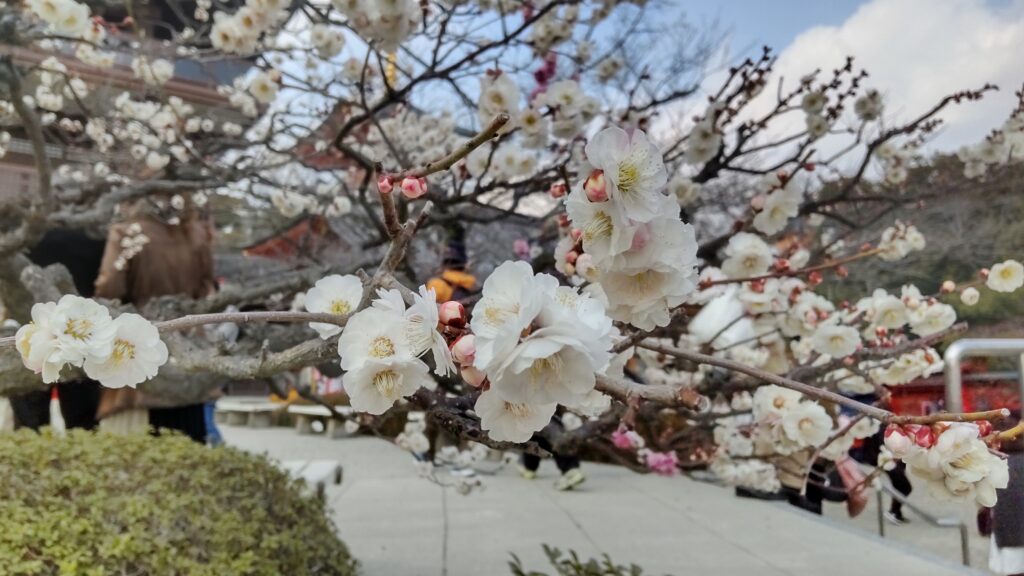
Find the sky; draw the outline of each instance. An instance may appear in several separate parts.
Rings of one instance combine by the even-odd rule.
[[[1004,121],[1015,104],[1013,93],[1024,84],[1024,0],[722,0],[714,3],[697,0],[678,0],[681,9],[696,23],[717,23],[727,36],[728,53],[733,60],[759,55],[761,45],[770,44],[779,56],[776,74],[795,79],[818,67],[828,70],[841,63],[848,53],[857,57],[857,65],[867,68],[871,76],[866,85],[880,90],[886,98],[888,113],[901,120],[916,116],[944,95],[959,89],[977,88],[990,81],[1002,89],[984,101],[956,107],[944,115],[947,125],[931,144],[936,149],[949,150],[977,141]]]

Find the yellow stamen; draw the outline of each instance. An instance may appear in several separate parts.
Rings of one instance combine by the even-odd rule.
[[[601,211],[596,213],[592,219],[583,227],[582,236],[584,241],[589,242],[603,238],[610,237],[614,229],[614,225],[611,218],[605,212]]]
[[[331,302],[329,310],[330,310],[330,313],[338,315],[344,315],[349,313],[351,309],[350,305],[347,301],[338,299]]]
[[[620,193],[627,196],[635,193],[635,187],[639,179],[639,171],[637,167],[630,163],[624,163],[619,165],[618,172],[618,177],[617,188]]]
[[[379,393],[387,399],[392,400],[397,400],[398,374],[391,369],[376,373],[373,378],[372,383]]]
[[[379,336],[373,340],[371,344],[370,355],[376,358],[380,359],[389,357],[395,355],[395,346],[392,340],[383,336]]]
[[[116,364],[119,364],[127,360],[131,360],[135,358],[135,345],[128,341],[121,339],[116,339],[111,356],[111,360]]]
[[[85,340],[90,336],[92,324],[88,319],[67,319],[64,333],[77,340]]]

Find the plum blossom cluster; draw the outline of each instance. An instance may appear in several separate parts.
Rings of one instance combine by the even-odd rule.
[[[88,5],[72,0],[33,0],[27,3],[30,10],[37,16],[48,24],[49,28],[59,35],[71,37],[81,37],[89,27],[90,11]]]
[[[153,377],[168,358],[168,351],[155,326],[137,314],[124,313],[112,319],[108,309],[93,300],[73,295],[65,295],[58,302],[38,303],[31,308],[32,322],[24,325],[16,332],[16,346],[26,367],[42,375],[43,382],[52,383],[58,381],[62,368],[66,365],[82,368],[87,376],[110,388],[132,387]]]
[[[333,6],[348,18],[349,25],[363,38],[374,43],[384,52],[392,52],[415,31],[422,19],[422,11],[419,4],[413,0],[332,0]]]
[[[879,457],[903,459],[913,474],[927,481],[930,492],[935,497],[946,500],[975,501],[978,505],[989,507],[996,503],[996,490],[1006,488],[1009,480],[1008,465],[1006,461],[992,453],[984,440],[992,431],[991,423],[983,421],[976,423],[943,423],[930,426],[924,425],[901,426],[891,425],[886,428],[884,444],[889,453]]]
[[[464,336],[454,343],[452,353],[463,367],[463,375],[471,385],[479,386],[483,390],[474,407],[491,439],[523,443],[548,424],[559,405],[600,404],[594,397],[596,375],[610,366],[612,341],[615,331],[601,301],[572,287],[560,286],[554,277],[546,274],[535,274],[527,263],[519,261],[502,263],[484,282],[481,300],[475,306],[470,324],[472,340]]]
[[[283,0],[247,0],[246,4],[231,14],[221,11],[213,12],[213,24],[210,34],[210,41],[215,48],[227,53],[250,54],[256,51],[262,36],[287,18],[289,3]]]
[[[435,366],[434,373],[444,376],[454,371],[447,341],[439,331],[439,311],[434,292],[423,287],[413,297],[409,307],[397,290],[379,290],[371,306],[353,314],[363,299],[363,286],[357,277],[332,275],[320,280],[306,295],[304,301],[308,311],[334,314],[341,316],[350,314],[337,342],[342,368],[346,371],[343,382],[355,410],[377,415],[382,414],[403,398],[411,395],[421,388],[433,389],[437,384],[429,374],[429,366],[420,358],[430,353]],[[337,335],[340,327],[330,324],[314,323],[310,325],[324,340]]]
[[[693,227],[679,220],[678,202],[664,193],[667,176],[661,153],[641,130],[627,131],[611,126],[598,133],[586,146],[586,158],[593,168],[583,184],[566,197],[569,230],[562,242],[565,256],[557,263],[566,275],[575,274],[592,283],[588,290],[607,302],[609,315],[614,319],[647,330],[668,324],[673,309],[683,303],[697,287],[696,254],[697,246]]]
[[[1018,109],[1007,119],[1000,130],[995,131],[980,142],[971,146],[965,146],[958,151],[957,155],[964,165],[964,176],[974,179],[983,177],[991,167],[1011,163],[1024,161],[1024,109]]]

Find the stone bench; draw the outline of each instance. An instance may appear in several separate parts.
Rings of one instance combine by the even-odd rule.
[[[216,401],[215,420],[219,423],[237,426],[247,426],[255,428],[270,427],[273,423],[273,416],[275,412],[283,409],[283,405],[271,402],[262,397],[224,397]]]
[[[325,433],[330,438],[340,438],[348,435],[344,429],[344,423],[331,417],[331,413],[325,406],[317,405],[293,405],[288,406],[287,412],[295,418],[295,426],[297,434],[314,434],[313,422],[320,421],[325,422]],[[335,406],[334,409],[339,413],[346,416],[353,414],[351,406]]]
[[[309,487],[313,489],[318,498],[324,499],[327,484],[340,485],[343,478],[343,468],[337,461],[327,460],[297,460],[281,462],[280,466],[293,478],[304,480]]]

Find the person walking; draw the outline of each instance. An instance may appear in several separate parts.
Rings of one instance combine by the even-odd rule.
[[[176,295],[188,298],[203,298],[215,290],[212,254],[212,229],[201,219],[188,194],[168,194],[142,198],[124,207],[125,220],[110,228],[95,292],[96,296],[119,300],[142,307],[154,297]],[[206,441],[207,432],[203,402],[183,406],[170,404],[133,388],[104,389],[97,415],[102,428],[120,432],[130,432],[147,428],[179,430],[201,444]]]
[[[551,434],[561,434],[566,432],[559,415],[555,415],[550,423],[539,433],[534,435],[532,439],[542,448],[552,453],[555,463],[561,474],[560,478],[555,483],[555,489],[562,491],[571,490],[583,483],[586,479],[580,468],[581,461],[578,455],[557,452],[547,436]],[[520,473],[523,478],[529,480],[536,479],[542,457],[524,452],[521,457]]]

